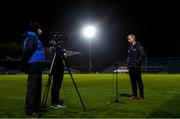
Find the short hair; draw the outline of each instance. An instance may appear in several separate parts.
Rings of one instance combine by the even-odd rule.
[[[37,32],[40,27],[41,29],[41,25],[37,22],[31,21],[28,26],[27,30],[35,32]]]
[[[136,39],[136,38],[134,34],[129,34],[127,37],[128,40],[128,37],[132,37],[135,41]]]

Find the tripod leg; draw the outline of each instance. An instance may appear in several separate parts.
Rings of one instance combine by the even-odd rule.
[[[51,83],[52,75],[52,71],[53,69],[56,56],[56,54],[55,52],[53,58],[50,69],[49,74],[48,82],[47,82],[45,91],[42,101],[41,100],[40,110],[44,107],[46,107],[46,104],[47,100],[50,87]]]
[[[50,75],[47,83],[44,95],[42,101],[41,106],[42,108],[47,106],[46,105],[47,100],[50,87],[51,83],[52,75]]]
[[[46,104],[49,90],[51,82],[51,80],[52,76],[49,76],[48,83],[47,81],[45,92],[42,100],[40,106],[38,117],[42,116],[41,115],[41,113],[42,109],[46,107]]]
[[[118,66],[116,66],[116,102],[120,101],[118,99]]]
[[[119,87],[118,82],[118,65],[117,64],[115,65],[116,69],[116,98],[115,103],[121,103],[119,100],[119,95],[118,97],[119,93],[119,89],[118,91]]]
[[[70,75],[74,85],[76,89],[77,93],[79,97],[84,110],[85,112],[86,110],[86,108],[81,97],[75,82],[72,76],[70,69],[68,67],[68,71]]]
[[[63,55],[63,60],[67,68],[73,83],[75,88],[80,100],[83,107],[84,111],[86,111],[86,108],[84,104],[78,89],[76,84],[74,80],[70,69],[65,59],[64,53],[61,51],[62,57]]]

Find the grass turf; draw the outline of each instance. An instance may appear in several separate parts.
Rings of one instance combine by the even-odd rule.
[[[116,80],[115,74],[73,74],[74,79],[79,90],[80,94],[87,109],[87,111],[83,111],[80,101],[69,74],[66,74],[63,83],[60,95],[64,103],[68,107],[65,109],[53,109],[49,108],[50,104],[50,95],[48,96],[47,107],[47,111],[41,116],[44,118],[54,117],[63,118],[67,117],[70,118],[125,118],[130,118],[134,117],[139,118],[173,118],[180,117],[180,75],[176,74],[142,74],[144,84],[145,94],[145,101],[133,100],[128,100],[127,98],[131,93],[131,87],[129,77],[127,74],[118,74],[118,95],[119,103],[113,103],[116,99]],[[26,81],[27,75],[0,75],[0,117],[8,118],[13,117],[19,118],[28,117],[24,114],[24,110],[26,86]],[[47,75],[43,75],[43,93],[45,88],[48,77]]]

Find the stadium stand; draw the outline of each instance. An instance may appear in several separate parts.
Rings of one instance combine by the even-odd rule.
[[[173,58],[169,57],[171,58],[149,58],[147,59],[142,67],[143,74],[144,73],[180,73],[180,57],[171,57]],[[103,70],[102,73],[111,73],[115,72],[116,69],[115,69],[114,65],[112,65],[108,67]],[[128,72],[127,67],[123,64],[122,66],[120,65],[118,69],[118,72],[124,73],[123,72],[127,73]],[[118,63],[120,64],[122,63]]]

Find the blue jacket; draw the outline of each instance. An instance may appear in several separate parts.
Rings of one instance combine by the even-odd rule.
[[[24,42],[23,53],[21,59],[21,63],[20,68],[21,72],[29,73],[34,72],[39,72],[39,71],[41,72],[45,67],[45,54],[43,46],[39,38],[36,34],[35,32],[29,31],[24,34],[25,35],[24,38],[25,36]]]
[[[26,46],[28,46],[27,42],[29,37],[33,37],[33,38],[35,41],[37,45],[37,48],[36,49],[30,58],[29,57],[28,63],[31,64],[29,63],[41,62],[45,62],[45,53],[44,48],[39,38],[36,34],[37,33],[29,31],[26,33],[27,37],[24,42],[24,47],[23,51],[26,52],[28,51],[28,47]]]

